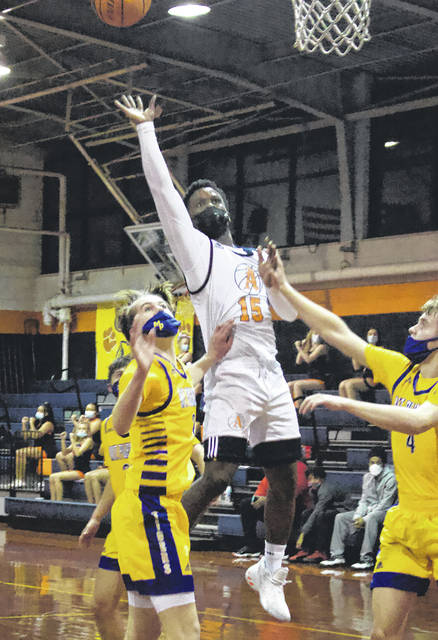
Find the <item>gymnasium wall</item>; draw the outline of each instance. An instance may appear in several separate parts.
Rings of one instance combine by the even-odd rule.
[[[408,327],[415,323],[421,304],[438,292],[438,280],[413,283],[324,289],[303,292],[311,299],[343,317],[352,330],[363,336],[371,325],[379,329],[383,345],[400,351],[405,341]],[[19,340],[21,335],[27,365],[32,367],[30,378],[44,379],[60,372],[62,337],[60,327],[48,327],[43,323],[41,313],[1,310],[0,315],[0,341],[8,336],[13,340]],[[93,309],[74,312],[69,347],[69,368],[81,377],[95,377],[95,339],[96,313]],[[294,340],[303,338],[307,330],[301,321],[290,323],[276,320],[275,325],[279,358],[285,372],[299,371],[295,364]],[[332,359],[336,378],[341,378],[351,370],[350,360],[334,353]],[[195,353],[202,353],[202,340],[197,330],[195,344]]]
[[[41,272],[41,240],[39,235],[21,234],[9,232],[0,230],[0,308],[14,310],[34,308],[34,282]],[[42,177],[26,175],[20,178],[21,184],[21,198],[18,206],[2,209],[0,200],[0,215],[1,227],[18,227],[30,229],[40,229],[42,218]],[[41,152],[33,147],[20,151],[6,151],[4,147],[0,152],[0,168],[11,166],[35,169],[43,169],[43,157]]]

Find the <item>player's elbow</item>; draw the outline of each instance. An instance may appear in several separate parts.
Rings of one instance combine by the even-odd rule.
[[[421,417],[416,417],[416,419],[408,425],[408,435],[419,435],[433,428],[438,428],[438,420],[426,420],[419,418]]]
[[[131,425],[126,425],[126,422],[122,419],[118,419],[114,416],[114,412],[113,414],[113,427],[117,434],[121,436],[125,435],[129,430],[129,426]]]

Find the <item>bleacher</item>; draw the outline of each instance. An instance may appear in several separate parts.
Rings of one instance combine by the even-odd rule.
[[[354,497],[360,496],[363,474],[367,467],[369,449],[377,444],[387,447],[389,454],[388,461],[391,462],[388,433],[344,412],[334,412],[319,407],[312,418],[300,416],[300,427],[303,445],[314,452],[319,451],[328,477],[343,486],[347,494]],[[88,519],[93,507],[86,502],[83,481],[65,482],[65,500],[54,503],[49,500],[49,478],[44,476],[42,484],[35,483],[33,495],[25,490],[11,493],[5,500],[5,509],[13,525],[72,532],[81,529]],[[238,508],[241,498],[252,494],[263,475],[262,468],[241,465],[232,480],[232,501],[225,501],[220,498],[212,504],[191,535],[193,549],[211,549],[235,547],[240,544],[239,538],[243,535]],[[66,416],[78,408],[77,396],[75,392],[53,393],[47,383],[38,382],[33,393],[19,395],[13,394],[5,395],[10,415],[12,431],[21,431],[21,416],[32,414],[37,406],[45,401],[51,402],[59,428],[62,424],[68,433],[73,427],[70,421],[64,422]],[[81,399],[83,405],[100,399],[100,413],[104,419],[111,411],[113,397],[106,401],[106,384],[102,381],[80,381]],[[383,403],[389,401],[387,391],[374,391],[374,401]],[[57,470],[56,461],[52,461],[52,472]],[[91,460],[91,468],[96,468],[97,463]]]

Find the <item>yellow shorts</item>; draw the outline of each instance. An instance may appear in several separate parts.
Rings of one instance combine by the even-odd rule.
[[[387,587],[416,593],[420,596],[425,594],[428,588],[430,579],[438,580],[438,517],[435,513],[414,512],[405,510],[398,505],[388,510],[380,539],[380,550],[377,557],[371,587]]]
[[[116,539],[120,569],[127,589],[145,595],[163,595],[190,592],[194,592],[194,584],[189,560],[190,546],[188,518],[180,501],[169,497],[146,494],[141,497],[134,490],[126,489],[117,499],[112,510],[112,526]]]
[[[118,560],[118,556],[117,545],[115,535],[112,529],[108,534],[105,540],[104,546],[98,567],[104,569],[114,571],[120,571]]]

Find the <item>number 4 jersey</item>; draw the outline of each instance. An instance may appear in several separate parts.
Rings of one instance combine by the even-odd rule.
[[[414,436],[392,431],[391,442],[399,495],[400,506],[410,510],[438,512],[438,438],[436,429],[432,428],[425,432]],[[421,374],[419,365],[413,365],[403,354],[383,348],[367,345],[366,350],[367,365],[372,369],[375,382],[380,382],[385,386],[390,394],[393,405],[415,410],[426,401],[438,406],[438,379],[424,378]]]

